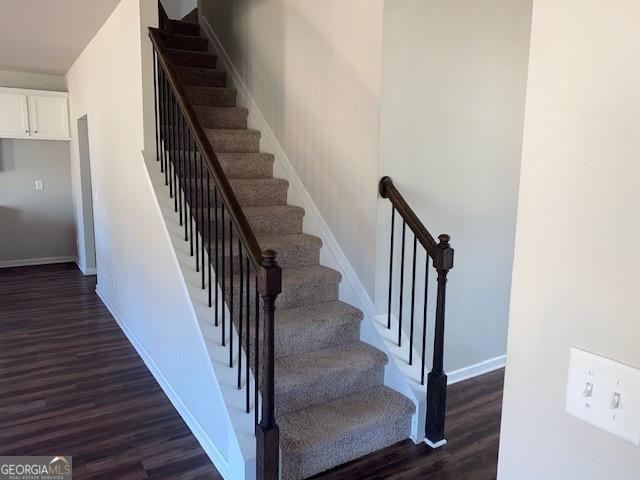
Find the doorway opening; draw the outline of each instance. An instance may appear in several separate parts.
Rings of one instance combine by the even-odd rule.
[[[95,240],[94,215],[93,203],[89,139],[88,120],[86,115],[77,120],[79,149],[79,159],[81,186],[82,220],[83,228],[83,232],[78,234],[84,245],[84,259],[80,259],[80,267],[85,275],[93,275],[97,274],[97,266]],[[80,249],[80,255],[82,255],[82,249]]]

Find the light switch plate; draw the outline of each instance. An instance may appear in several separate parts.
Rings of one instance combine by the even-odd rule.
[[[43,189],[43,180],[36,180],[35,183],[35,190],[38,191],[42,191]]]
[[[565,411],[570,415],[640,447],[640,370],[604,357],[572,347],[570,351],[570,358]]]

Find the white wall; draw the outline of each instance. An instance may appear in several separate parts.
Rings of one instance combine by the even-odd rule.
[[[640,4],[635,0],[603,2],[596,0],[535,0],[534,5],[529,74],[508,345],[508,352],[499,466],[499,479],[537,480],[595,479],[638,480],[640,473],[640,449],[563,414],[569,346],[577,346],[640,368],[640,298],[637,291],[640,284],[640,216],[637,211],[640,188],[640,137],[637,130],[640,123],[640,65],[638,58]]]
[[[511,272],[513,253],[528,54],[531,0],[460,0],[443,2],[438,0],[385,0],[379,176],[391,176],[396,186],[434,237],[442,233],[450,233],[455,251],[455,265],[449,276],[447,301],[445,367],[450,372],[505,355]],[[382,314],[387,308],[389,238],[391,209],[389,200],[378,201],[378,240],[376,283],[376,311]],[[424,255],[422,251],[418,261],[417,308],[421,326],[424,270]],[[399,284],[401,218],[396,218],[395,286]],[[410,282],[413,237],[407,228],[407,254],[405,270],[405,285]],[[404,326],[409,327],[410,296],[405,289]],[[431,284],[431,299],[435,301],[435,284]],[[396,292],[394,298],[396,312],[399,298]],[[434,308],[430,308],[431,332]],[[415,338],[422,338],[418,327]]]
[[[251,0],[240,2],[229,0],[199,0],[199,13],[208,21],[230,56],[296,171],[369,294],[373,296],[375,249],[375,220],[379,131],[379,110],[382,32],[382,0],[358,0],[347,2],[340,0],[313,1],[285,0]]]
[[[167,14],[171,19],[180,19],[190,13],[193,9],[197,7],[197,0],[162,0],[163,7],[164,7]]]
[[[9,265],[33,262],[73,258],[75,254],[75,238],[71,186],[69,142],[13,139],[0,139],[0,264]],[[66,91],[66,79],[62,76],[30,73],[6,70],[0,70],[0,86],[4,87],[61,91]],[[35,191],[35,180],[44,180],[44,191]]]
[[[202,336],[196,319],[141,156],[141,151],[146,148],[153,153],[153,92],[153,82],[149,74],[151,66],[147,25],[157,24],[156,5],[145,0],[123,0],[67,73],[72,123],[72,170],[77,223],[82,223],[77,119],[87,114],[92,175],[99,292],[138,347],[148,355],[156,374],[164,378],[164,387],[174,390],[188,413],[201,427],[223,457],[230,457],[237,448],[229,434],[229,423]],[[183,351],[184,367],[179,360]]]

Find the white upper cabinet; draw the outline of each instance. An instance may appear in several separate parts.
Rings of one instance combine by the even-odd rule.
[[[26,138],[46,140],[70,140],[68,105],[68,94],[64,92],[51,92],[47,91],[0,88],[0,138]]]
[[[28,96],[30,128],[32,137],[43,139],[69,139],[69,134],[68,110],[67,103],[67,96],[62,96],[51,93],[39,93]]]
[[[28,108],[27,95],[23,94],[5,91],[0,90],[0,137],[9,138],[25,138],[30,136],[30,131],[28,117]]]

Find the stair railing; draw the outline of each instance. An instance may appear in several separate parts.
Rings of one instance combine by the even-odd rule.
[[[428,318],[428,296],[430,260],[437,274],[437,288],[435,314],[433,357],[432,368],[428,375],[427,386],[426,418],[425,437],[431,445],[438,446],[444,442],[447,378],[443,368],[445,320],[446,288],[448,271],[453,267],[454,250],[450,247],[450,235],[443,234],[438,237],[439,243],[435,240],[398,191],[389,177],[383,177],[379,184],[379,192],[382,197],[389,199],[392,205],[389,264],[388,304],[387,313],[387,328],[392,329],[392,311],[394,292],[393,282],[394,276],[394,254],[395,222],[396,212],[400,215],[402,222],[400,253],[400,273],[399,286],[395,292],[398,296],[397,337],[398,346],[402,347],[403,331],[403,314],[405,287],[405,251],[406,227],[408,226],[413,235],[413,246],[410,298],[409,337],[409,364],[414,365],[414,335],[416,319],[415,305],[416,295],[416,265],[418,242],[425,251],[425,270],[422,320],[421,359],[421,385],[425,382],[425,365]]]
[[[184,240],[189,242],[191,257],[195,256],[196,271],[201,272],[201,287],[208,290],[208,302],[215,325],[222,327],[221,345],[229,350],[229,367],[234,369],[234,329],[238,334],[237,358],[238,380],[237,388],[246,390],[246,413],[254,412],[256,425],[257,479],[276,480],[279,475],[279,430],[275,420],[274,389],[274,326],[275,302],[282,285],[282,275],[273,251],[262,251],[187,95],[163,40],[174,33],[149,27],[149,34],[153,47],[157,158],[181,225],[184,229]],[[253,404],[251,404],[251,370],[255,378]],[[257,405],[261,398],[260,419]],[[243,371],[243,347],[246,359]]]

